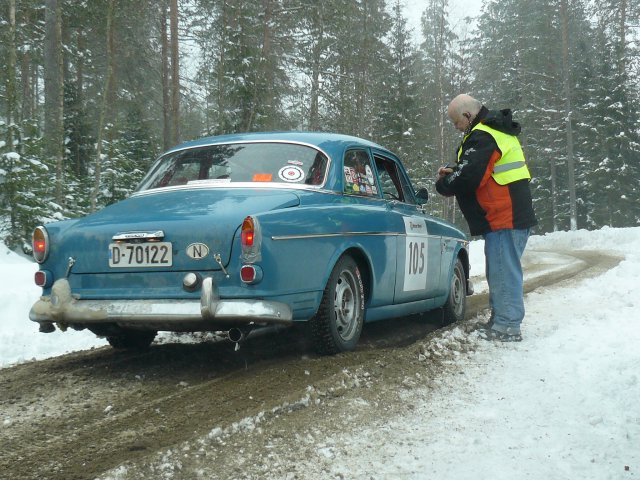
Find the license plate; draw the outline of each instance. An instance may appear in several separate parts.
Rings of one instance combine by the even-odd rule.
[[[113,243],[109,245],[109,266],[114,268],[123,267],[147,267],[172,266],[172,244],[169,242],[148,242],[144,243]]]

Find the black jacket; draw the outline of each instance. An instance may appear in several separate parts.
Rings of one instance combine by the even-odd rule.
[[[461,210],[469,225],[471,235],[481,235],[501,229],[522,229],[529,228],[537,224],[533,208],[529,180],[520,180],[503,186],[496,183],[492,176],[494,164],[501,158],[501,152],[491,134],[481,130],[473,130],[461,144],[462,152],[458,161],[458,148],[455,153],[458,170],[452,174],[440,179],[436,183],[436,188],[439,193],[446,196],[455,195]],[[481,122],[490,127],[508,134],[517,136],[521,130],[520,124],[513,121],[511,110],[489,111],[484,105],[472,123],[471,128]]]

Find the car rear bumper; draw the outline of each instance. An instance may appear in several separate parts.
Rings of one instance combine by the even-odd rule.
[[[84,300],[74,298],[67,280],[63,279],[55,282],[50,296],[42,297],[34,304],[29,313],[30,319],[41,324],[59,324],[88,326],[109,323],[115,323],[124,326],[134,326],[164,330],[214,330],[216,325],[226,325],[255,323],[259,324],[284,324],[291,323],[293,317],[291,308],[286,303],[256,299],[220,299],[212,279],[204,278],[200,301],[192,300],[157,299],[153,300]]]

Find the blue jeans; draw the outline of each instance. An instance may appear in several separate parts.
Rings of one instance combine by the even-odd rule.
[[[492,313],[493,329],[500,332],[510,334],[519,334],[521,324],[525,314],[523,292],[523,277],[521,260],[531,229],[505,229],[488,233],[483,236],[485,243],[484,247],[486,266],[486,275],[489,288],[489,301]]]

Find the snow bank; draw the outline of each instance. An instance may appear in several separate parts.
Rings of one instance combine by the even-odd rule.
[[[38,325],[27,318],[29,310],[41,293],[41,289],[35,286],[33,277],[38,268],[37,264],[8,250],[4,244],[0,243],[0,367],[31,360],[51,357],[74,351],[88,349],[92,347],[106,345],[105,340],[98,339],[90,332],[84,331],[80,332],[74,331],[61,332],[57,331],[50,334],[43,334],[38,332]]]

